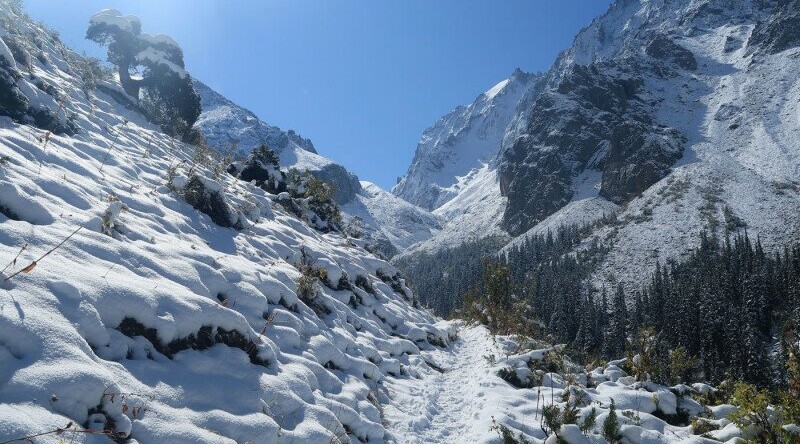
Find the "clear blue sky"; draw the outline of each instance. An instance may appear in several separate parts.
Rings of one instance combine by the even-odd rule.
[[[105,60],[105,51],[84,38],[90,14],[108,6],[141,17],[144,32],[169,34],[181,44],[190,73],[270,123],[311,138],[320,153],[345,165],[361,177],[388,189],[408,167],[421,132],[457,105],[466,104],[520,67],[526,71],[546,70],[560,51],[569,46],[575,33],[608,8],[610,0],[316,0],[81,0],[23,0],[30,15],[60,32],[63,42]]]

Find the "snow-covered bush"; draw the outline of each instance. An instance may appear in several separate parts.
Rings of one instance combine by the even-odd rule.
[[[251,153],[244,162],[232,164],[228,167],[228,171],[242,180],[248,182],[253,182],[258,186],[268,192],[274,194],[278,194],[287,190],[287,175],[280,168],[278,158],[274,151],[265,144],[262,144]]]
[[[341,212],[338,206],[332,198],[332,186],[322,180],[314,177],[307,171],[299,171],[291,168],[288,175],[287,189],[288,193],[284,196],[279,195],[277,201],[289,211],[305,221],[314,228],[323,232],[341,231],[342,219]]]
[[[365,224],[362,218],[358,216],[353,216],[347,223],[344,229],[344,233],[348,236],[355,239],[360,239],[364,232]]]
[[[226,199],[224,193],[220,184],[212,180],[194,174],[190,177],[180,176],[173,178],[170,184],[192,207],[208,215],[214,223],[222,227],[231,228],[242,229],[243,225],[237,213],[231,208]]]

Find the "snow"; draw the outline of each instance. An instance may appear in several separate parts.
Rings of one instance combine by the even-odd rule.
[[[497,84],[487,91],[484,94],[485,97],[490,100],[494,98],[501,90],[507,86],[510,80],[511,79],[505,79]]]
[[[140,23],[139,19],[134,16],[123,16],[117,9],[104,9],[91,16],[90,23],[104,24],[111,27],[116,27],[123,31],[129,32],[133,32],[135,26]]]
[[[139,37],[142,40],[154,45],[161,45],[174,48],[180,49],[180,47],[176,41],[171,37],[165,34],[155,34],[141,33]]]
[[[441,223],[439,217],[413,205],[369,182],[361,181],[362,190],[353,201],[342,206],[342,211],[349,217],[358,216],[369,226],[375,229],[398,249],[404,250],[417,243],[424,241],[438,232]]]
[[[136,57],[137,61],[141,63],[149,62],[154,64],[167,66],[166,67],[170,70],[182,78],[186,78],[187,74],[186,70],[175,63],[169,60],[167,54],[160,50],[150,47],[148,47],[138,53]]]
[[[480,169],[482,165],[490,162],[498,152],[506,130],[517,110],[517,106],[524,94],[538,82],[539,76],[517,70],[510,78],[504,80],[484,94],[479,95],[471,105],[458,107],[443,117],[423,133],[418,144],[413,161],[407,172],[393,188],[392,193],[414,204],[429,210],[434,210],[456,197],[459,191],[458,178],[469,176],[472,171]]]
[[[435,233],[429,238],[416,243],[401,253],[398,257],[413,254],[419,251],[436,251],[440,249],[455,246],[465,241],[483,238],[490,235],[507,236],[499,226],[505,206],[505,199],[501,196],[499,188],[496,169],[487,163],[473,170],[466,176],[456,178],[456,182],[451,189],[456,190],[456,197],[432,212],[442,223],[441,230]]]
[[[16,69],[17,65],[15,60],[10,50],[4,41],[0,40],[0,54],[9,64],[12,69]]]
[[[498,350],[492,346],[490,335],[483,327],[462,329],[459,341],[448,350],[423,354],[421,359],[427,359],[443,369],[444,373],[431,369],[420,375],[421,381],[394,380],[386,384],[392,402],[384,409],[390,430],[397,436],[406,437],[404,444],[427,444],[461,442],[481,443],[490,441],[497,435],[489,430],[492,415],[502,413],[504,395],[510,399],[521,399],[513,394],[515,389],[498,386],[490,370],[492,366],[482,357]]]

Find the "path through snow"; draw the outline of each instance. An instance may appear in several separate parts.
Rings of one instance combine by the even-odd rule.
[[[425,353],[423,358],[443,368],[443,374],[433,369],[429,374],[419,375],[421,379],[412,378],[402,379],[391,379],[386,383],[391,400],[384,410],[389,429],[399,444],[423,444],[477,442],[479,436],[490,434],[487,425],[491,420],[491,408],[495,404],[485,396],[493,378],[490,363],[486,356],[499,354],[499,350],[486,329],[481,327],[460,328],[458,340],[448,348]]]

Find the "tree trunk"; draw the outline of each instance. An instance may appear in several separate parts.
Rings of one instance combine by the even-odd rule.
[[[118,71],[121,85],[123,89],[128,95],[137,100],[138,100],[139,96],[139,92],[141,85],[142,81],[131,78],[130,73],[130,63],[124,63],[120,65]]]

